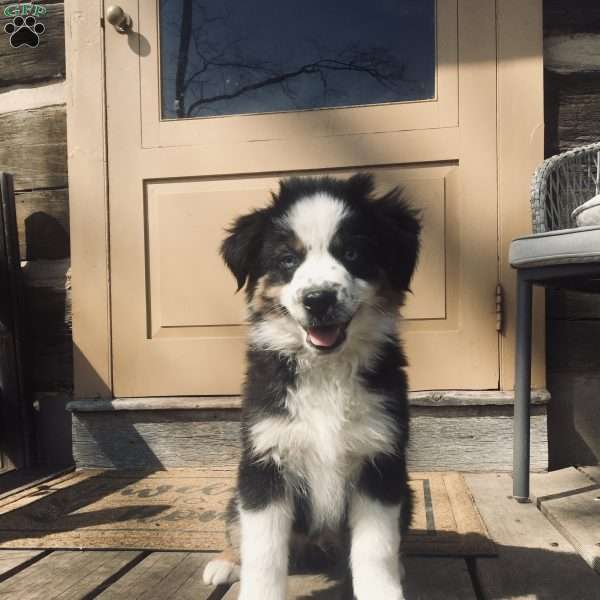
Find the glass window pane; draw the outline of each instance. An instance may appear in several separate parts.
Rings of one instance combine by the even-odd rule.
[[[346,0],[342,3],[324,0],[254,0],[248,3],[237,0],[159,0],[162,119],[167,119],[290,111],[433,99],[435,95],[435,0]]]

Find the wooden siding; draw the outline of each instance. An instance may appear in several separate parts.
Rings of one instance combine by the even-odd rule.
[[[547,294],[547,352],[548,386],[552,395],[549,411],[549,451],[551,469],[576,464],[590,464],[600,460],[600,316],[600,296],[571,292],[550,290]],[[590,61],[590,56],[600,48],[600,4],[595,0],[581,0],[569,3],[562,0],[544,0],[545,69],[545,111],[546,141],[545,154],[549,156],[576,146],[600,141],[600,64],[597,59]]]
[[[45,31],[40,37],[39,45],[35,50],[25,45],[14,48],[3,39],[0,55],[0,88],[11,86],[37,84],[43,82],[58,81],[64,79],[65,72],[64,17],[63,2],[45,2],[39,5],[45,7],[47,11],[45,15],[38,17],[38,21],[45,26]],[[13,19],[3,15],[6,5],[16,4],[16,0],[0,0],[0,35],[5,39],[4,26]]]
[[[576,3],[569,3],[562,0],[544,0],[545,76],[546,156],[551,155],[578,145],[600,140],[600,65],[597,59],[590,61],[590,57],[600,45],[600,5],[593,0],[582,0]]]
[[[25,300],[28,326],[29,370],[39,443],[39,454],[42,462],[59,464],[70,462],[70,419],[64,408],[73,388],[69,265],[69,226],[66,127],[66,109],[64,104],[47,104],[62,99],[55,89],[65,80],[64,2],[44,2],[47,13],[37,19],[46,26],[37,49],[24,45],[17,48],[10,47],[3,26],[13,18],[4,15],[4,9],[15,1],[0,0],[0,35],[3,39],[0,60],[0,169],[14,174],[20,254],[24,262]],[[56,435],[62,437],[57,445]]]

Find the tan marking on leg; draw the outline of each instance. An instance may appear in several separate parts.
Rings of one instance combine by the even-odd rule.
[[[241,564],[240,551],[239,546],[236,548],[228,546],[220,553],[215,557],[216,559],[225,560],[233,563],[239,565]]]

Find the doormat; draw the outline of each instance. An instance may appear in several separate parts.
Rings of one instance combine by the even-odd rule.
[[[113,471],[87,471],[74,472],[36,486],[0,500],[0,548],[109,549],[202,551],[220,551],[224,544],[224,512],[235,485],[235,473],[230,470],[203,471],[187,469],[148,473]],[[412,526],[404,541],[404,552],[408,554],[431,555],[495,555],[495,546],[489,537],[462,476],[457,473],[413,473],[410,484],[415,494],[415,508]]]

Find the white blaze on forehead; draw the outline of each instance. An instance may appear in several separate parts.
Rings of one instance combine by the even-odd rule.
[[[342,222],[348,215],[350,210],[343,201],[323,192],[302,198],[292,206],[285,217],[285,221],[306,250],[302,261],[295,271],[291,281],[282,287],[281,296],[281,303],[298,323],[306,323],[309,316],[303,302],[306,291],[310,289],[327,289],[336,291],[337,318],[344,320],[349,319],[356,311],[359,304],[363,298],[361,281],[351,275],[341,261],[331,254],[329,247]]]
[[[289,225],[299,239],[304,245],[308,251],[326,251],[342,220],[347,214],[347,209],[343,202],[327,194],[321,193],[305,198],[297,202],[289,211],[286,218]]]

